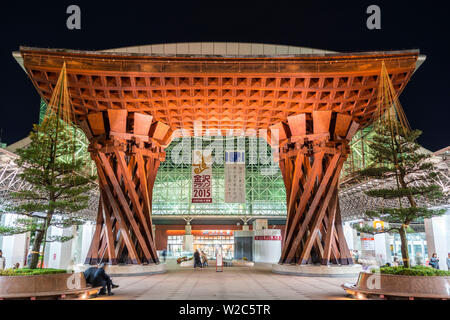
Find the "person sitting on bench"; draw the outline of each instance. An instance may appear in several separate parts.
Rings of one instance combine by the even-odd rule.
[[[84,275],[86,282],[86,284],[93,285],[93,281],[95,272],[99,269],[98,268],[97,266],[94,266],[90,267],[84,271]]]
[[[98,295],[106,295],[106,288],[108,291],[108,295],[114,295],[111,291],[112,288],[118,288],[118,285],[112,283],[112,279],[106,273],[104,269],[106,264],[102,263],[94,267],[91,267],[84,271],[84,275],[86,280],[86,283],[91,285],[93,287],[103,287],[99,290]]]

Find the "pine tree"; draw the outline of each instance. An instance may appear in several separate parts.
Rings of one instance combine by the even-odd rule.
[[[437,173],[434,169],[433,165],[429,160],[431,155],[422,151],[417,141],[422,132],[418,130],[398,130],[403,126],[395,119],[390,119],[387,123],[375,127],[375,133],[371,147],[372,151],[371,155],[372,159],[379,166],[366,169],[359,172],[363,176],[382,179],[393,178],[395,184],[390,188],[373,189],[365,192],[367,196],[390,200],[396,200],[397,207],[387,207],[366,211],[366,216],[370,219],[381,219],[390,224],[400,224],[400,226],[391,226],[381,231],[368,226],[362,228],[356,227],[360,231],[365,233],[398,232],[401,240],[401,251],[404,267],[410,268],[408,248],[407,232],[411,232],[410,224],[414,221],[444,214],[446,210],[432,209],[419,206],[417,200],[421,198],[431,200],[442,196],[440,187],[431,183],[432,179]]]
[[[37,267],[41,246],[47,242],[68,240],[72,237],[47,237],[47,231],[50,226],[65,227],[83,223],[84,219],[75,214],[88,207],[88,197],[86,193],[91,187],[94,177],[88,177],[82,174],[86,165],[85,160],[74,156],[77,147],[71,128],[51,112],[39,125],[34,125],[33,130],[30,135],[31,144],[16,151],[19,156],[16,162],[23,170],[19,176],[32,186],[31,190],[24,190],[17,192],[12,192],[11,196],[15,203],[7,211],[21,215],[11,227],[0,227],[0,234],[9,235],[31,232],[32,249],[29,267],[33,269]]]

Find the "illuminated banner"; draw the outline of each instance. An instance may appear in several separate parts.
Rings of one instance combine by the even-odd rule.
[[[246,198],[245,179],[245,151],[225,151],[225,202],[230,203],[245,203]]]
[[[212,203],[212,159],[211,150],[194,150],[192,160],[192,203]]]
[[[233,231],[229,230],[202,230],[202,235],[215,236],[229,236],[233,234]]]

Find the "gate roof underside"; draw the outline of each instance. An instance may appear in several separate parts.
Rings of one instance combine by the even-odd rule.
[[[225,135],[225,130],[253,130],[266,129],[275,123],[286,120],[288,116],[315,111],[330,110],[350,115],[362,126],[369,124],[373,119],[376,108],[381,62],[385,62],[395,90],[400,95],[413,73],[424,57],[416,50],[384,52],[348,53],[332,53],[324,51],[320,53],[281,55],[214,55],[152,54],[122,52],[118,49],[114,52],[79,51],[60,49],[47,49],[20,47],[20,54],[13,54],[27,72],[40,95],[48,102],[51,96],[64,61],[66,61],[70,98],[78,118],[82,120],[90,113],[114,109],[125,109],[153,115],[154,120],[166,123],[172,130],[185,129],[187,134],[192,135],[195,121],[202,121],[202,134]]]

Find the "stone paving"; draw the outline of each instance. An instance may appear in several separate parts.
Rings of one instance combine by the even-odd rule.
[[[257,264],[253,267],[224,267],[223,272],[216,272],[214,266],[202,269],[181,268],[172,260],[167,260],[167,266],[168,272],[164,274],[145,276],[117,277],[112,280],[121,287],[113,290],[114,296],[97,298],[97,299],[154,300],[240,300],[246,299],[253,300],[299,300],[350,299],[340,285],[346,282],[355,283],[357,278],[339,278],[311,277],[280,275],[272,273],[270,264]]]

